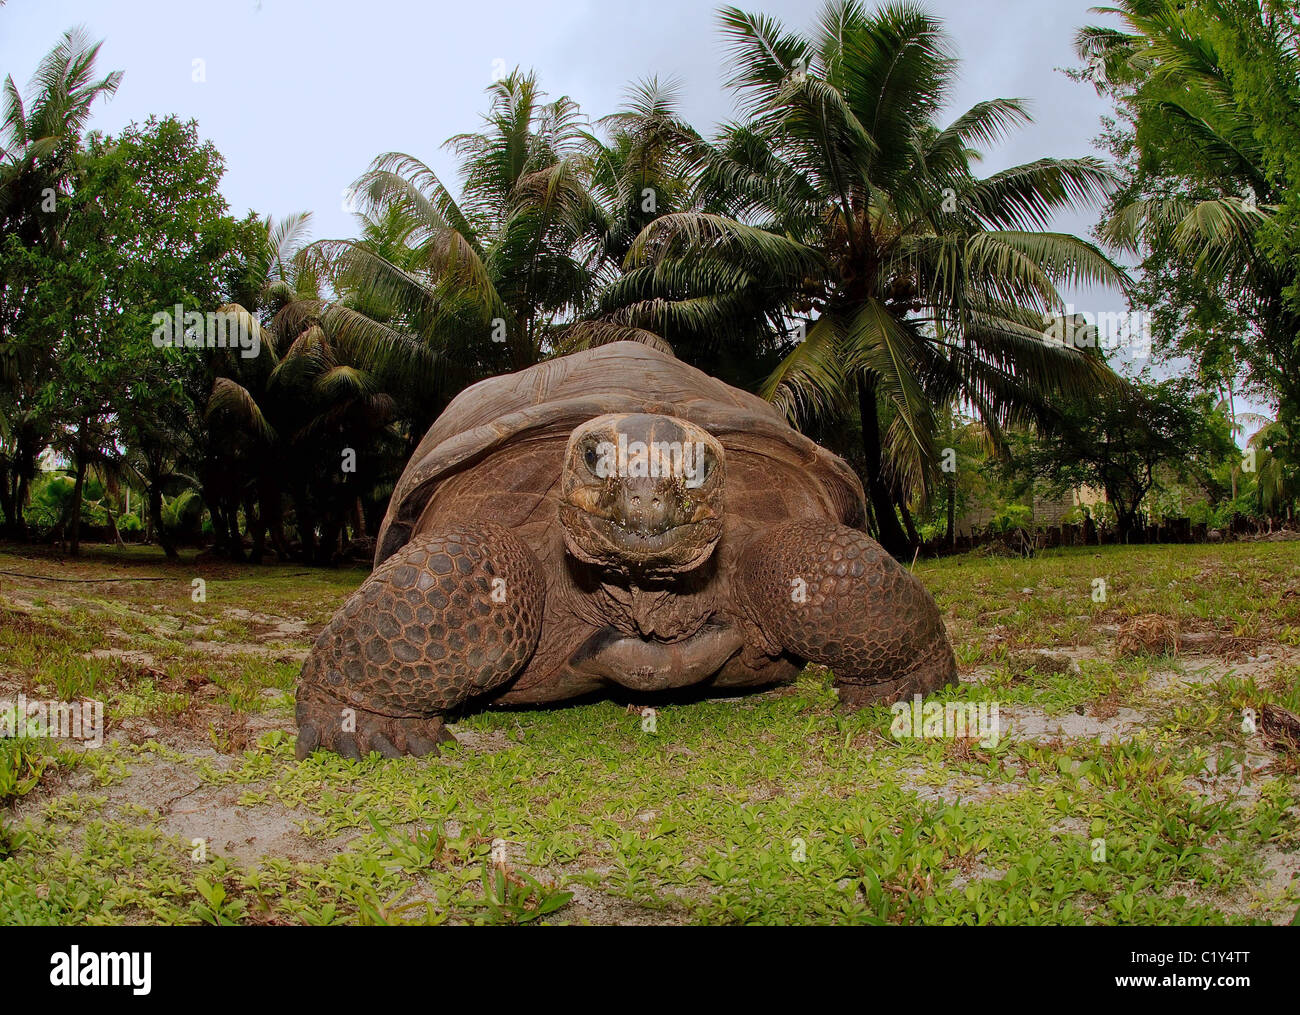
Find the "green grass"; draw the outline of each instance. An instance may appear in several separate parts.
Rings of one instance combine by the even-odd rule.
[[[0,555],[0,569],[72,577],[165,576],[166,582],[71,585],[12,578],[0,599],[0,674],[30,695],[87,694],[105,699],[113,742],[96,752],[29,744],[13,768],[37,779],[7,801],[0,845],[0,923],[489,923],[615,921],[718,923],[1215,923],[1289,920],[1300,901],[1300,883],[1269,873],[1269,867],[1296,870],[1300,840],[1298,763],[1242,729],[1242,711],[1269,701],[1300,708],[1300,542],[1063,550],[1026,561],[963,557],[916,565],[944,610],[966,681],[937,700],[996,701],[1012,724],[1037,715],[1081,724],[1079,735],[1002,740],[990,748],[966,740],[892,738],[890,709],[838,709],[827,673],[811,667],[795,686],[759,696],[659,707],[653,734],[634,711],[605,702],[554,710],[478,713],[456,724],[463,741],[437,759],[293,760],[291,690],[310,637],[364,574],[163,563],[136,549],[70,564]],[[1113,626],[1151,612],[1216,641],[1212,657],[1114,657]],[[207,602],[190,600],[191,578],[206,579]],[[236,831],[242,820],[258,841],[242,850]],[[15,748],[0,741],[0,784]],[[1093,602],[1093,579],[1106,579],[1106,602]],[[1105,737],[1119,714],[1140,719]]]

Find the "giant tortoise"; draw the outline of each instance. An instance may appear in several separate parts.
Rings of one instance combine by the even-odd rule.
[[[791,681],[809,661],[830,667],[841,702],[858,705],[932,691],[955,680],[955,661],[939,612],[925,588],[866,534],[863,487],[848,465],[790,427],[771,405],[645,344],[618,341],[477,383],[456,397],[423,438],[392,495],[378,539],[374,571],[324,628],[301,672],[297,691],[298,757],[323,748],[354,759],[373,750],[386,757],[428,754],[450,737],[444,716],[485,705],[544,705],[612,691],[631,698],[693,686],[728,693]]]

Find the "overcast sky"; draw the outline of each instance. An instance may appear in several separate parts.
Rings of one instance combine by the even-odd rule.
[[[594,119],[616,109],[629,82],[652,74],[682,79],[683,114],[704,133],[732,116],[731,96],[724,90],[723,43],[715,23],[715,3],[692,0],[474,0],[448,3],[395,0],[11,0],[0,11],[0,74],[10,74],[24,90],[39,59],[69,26],[84,25],[93,39],[104,39],[99,68],[126,72],[117,95],[98,106],[92,127],[111,133],[152,113],[193,119],[227,159],[223,190],[235,214],[313,212],[313,238],[345,237],[356,233],[341,194],[379,152],[406,151],[428,161],[450,187],[458,188],[454,163],[440,145],[454,134],[478,129],[495,68],[533,68],[550,96],[568,94]],[[1036,122],[990,153],[983,168],[988,172],[1045,156],[1089,155],[1106,106],[1089,87],[1071,82],[1057,68],[1075,65],[1070,41],[1079,25],[1097,22],[1087,3],[1067,0],[932,0],[924,6],[944,20],[961,63],[952,114],[984,98],[1028,98]],[[738,6],[777,17],[790,29],[809,28],[821,6],[817,0],[758,0]],[[1098,312],[1122,309],[1119,294],[1100,290],[1066,294],[1080,311]],[[1091,210],[1061,218],[1056,227],[1086,235],[1097,217]]]

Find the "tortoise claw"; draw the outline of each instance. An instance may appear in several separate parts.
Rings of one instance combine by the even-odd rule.
[[[416,757],[423,757],[431,754],[436,755],[440,753],[436,742],[416,732],[410,732],[407,736],[407,748],[409,753]]]
[[[379,753],[383,758],[390,759],[400,757],[402,754],[389,738],[379,731],[375,730],[368,733],[367,742],[370,750]]]
[[[333,750],[345,759],[354,760],[360,760],[361,756],[354,734],[348,733],[341,733],[335,737],[332,746]]]
[[[304,740],[304,750],[321,748],[351,757],[374,750],[385,757],[434,753],[437,745],[450,739],[441,718],[470,699],[491,694],[523,669],[538,644],[546,593],[542,568],[529,546],[509,530],[492,522],[418,534],[384,561],[352,595],[321,632],[298,675],[298,723],[316,722],[320,743]],[[509,588],[508,600],[495,594]]]
[[[401,758],[404,754],[419,757],[438,754],[440,742],[455,742],[455,737],[446,729],[441,716],[421,717],[397,717],[369,711],[344,703],[319,686],[300,686],[296,711],[299,730],[295,754],[300,761],[318,750],[332,751],[347,759],[359,760],[372,751],[387,759]]]
[[[314,722],[309,721],[300,726],[295,749],[296,758],[301,761],[307,757],[320,746],[321,738],[320,730]]]

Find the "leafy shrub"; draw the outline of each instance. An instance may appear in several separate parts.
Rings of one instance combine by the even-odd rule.
[[[39,742],[26,738],[0,737],[0,806],[5,806],[30,792],[36,787],[50,760],[41,747]]]
[[[1006,534],[1019,529],[1028,531],[1032,527],[1033,517],[1032,508],[1026,505],[1017,503],[1008,503],[1000,508],[989,521],[989,529],[998,534]]]

